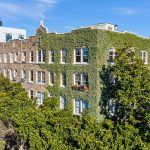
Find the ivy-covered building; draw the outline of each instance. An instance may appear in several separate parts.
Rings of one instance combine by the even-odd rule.
[[[21,41],[18,40],[14,41],[13,40],[7,43],[1,43],[0,56],[0,68],[2,73],[6,74],[5,71],[8,70],[8,76],[10,78],[9,71],[13,72],[13,77],[17,72],[12,70],[18,70],[18,78],[16,78],[15,82],[21,82],[22,77],[23,79],[22,84],[29,93],[29,97],[37,97],[38,104],[42,104],[44,97],[44,92],[47,92],[50,97],[57,96],[60,100],[60,108],[64,109],[67,105],[72,109],[73,113],[77,115],[81,113],[84,109],[88,109],[93,115],[97,115],[101,114],[101,91],[102,85],[100,75],[103,67],[108,65],[108,63],[113,64],[113,59],[115,56],[115,49],[121,48],[126,44],[131,45],[135,49],[136,55],[144,61],[145,65],[149,67],[148,62],[150,62],[149,58],[150,52],[150,39],[143,38],[138,36],[134,34],[121,32],[116,31],[116,26],[112,26],[112,28],[104,29],[99,28],[95,26],[84,28],[77,29],[72,31],[68,33],[60,34],[52,33],[48,33],[46,28],[45,28],[42,23],[37,31],[35,36],[29,37],[29,39]],[[18,62],[13,61],[9,62],[4,61],[5,57],[11,60],[11,59],[15,60],[15,57],[18,57]],[[13,45],[13,43],[19,43],[14,47],[9,46],[6,51],[6,48],[9,45]],[[16,56],[15,52],[18,52],[18,56]],[[15,78],[11,78],[12,80]]]

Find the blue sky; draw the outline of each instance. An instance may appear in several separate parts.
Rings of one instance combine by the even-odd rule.
[[[3,20],[3,25],[9,27],[23,28],[27,30],[27,35],[34,35],[36,30],[39,25],[40,20],[43,19],[45,25],[48,29],[49,32],[56,32],[60,33],[67,32],[73,29],[78,28],[82,26],[86,26],[99,23],[107,22],[119,25],[119,31],[129,30],[143,36],[150,36],[150,0],[0,0],[0,19]]]

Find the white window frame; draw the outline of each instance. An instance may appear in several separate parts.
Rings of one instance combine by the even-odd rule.
[[[10,52],[12,53],[9,53],[10,57],[10,63],[14,63],[14,53]]]
[[[45,63],[46,60],[46,51],[42,49],[39,49],[37,50],[37,63]],[[39,54],[39,51],[41,51],[41,56],[40,56],[41,61],[39,61],[38,57],[39,58],[38,54]],[[45,58],[45,60],[43,58]],[[45,51],[45,54],[44,54]],[[45,56],[44,56],[45,55]]]
[[[6,53],[2,54],[4,55],[4,63],[7,63],[8,59],[7,56],[8,58],[8,54]]]
[[[114,64],[115,52],[115,48],[110,48],[109,51],[109,63],[113,65]],[[110,61],[110,57],[112,57],[113,61]],[[110,55],[110,52],[112,52],[112,55]]]
[[[148,64],[148,55],[147,51],[141,51],[141,58],[144,64]],[[145,54],[145,62],[144,59],[144,52]]]
[[[21,56],[22,62],[26,62],[26,51],[22,51]]]
[[[30,63],[33,63],[34,61],[34,52],[32,51],[30,51]],[[33,53],[33,62],[32,60],[32,56],[31,58],[32,55]]]
[[[38,91],[36,92],[37,102],[37,103],[39,106],[42,105],[45,98],[45,93],[43,92]],[[38,96],[38,92],[40,95],[40,97],[39,97]],[[42,97],[44,94],[44,98]],[[38,100],[38,98],[39,98],[41,99]]]
[[[3,69],[3,76],[6,77],[6,69]]]
[[[31,98],[31,91],[33,92],[33,98],[34,96],[34,92],[35,91],[31,90],[28,91],[29,95],[29,98]]]
[[[65,109],[66,107],[66,97],[64,96],[60,96],[60,109]]]
[[[84,48],[79,48],[74,49],[74,64],[88,64],[89,60],[89,49],[87,47],[82,47]],[[87,48],[88,52],[88,61],[87,62],[83,62],[83,55],[84,57],[83,53],[84,49],[85,48]],[[80,49],[81,51],[81,55],[80,58],[81,56],[81,61],[80,62],[76,62],[76,49]]]
[[[14,76],[14,70],[12,69],[10,69],[10,80],[13,80]]]
[[[54,49],[52,49],[50,50],[49,51],[49,63],[53,64],[55,61],[55,53]],[[54,56],[52,56],[52,52],[53,50]],[[52,61],[52,57],[54,57],[54,61]]]
[[[88,109],[89,107],[89,101],[80,99],[74,99],[74,107],[73,114],[76,115],[81,115],[81,113],[82,113],[84,109]],[[79,112],[76,112],[76,101],[80,102],[79,103]],[[88,104],[87,108],[83,108],[83,103],[86,102],[87,102],[87,106]]]
[[[34,79],[34,74],[33,70],[30,70],[29,73],[29,82],[33,82],[31,79],[31,72],[33,72],[33,81]]]
[[[61,59],[60,63],[62,64],[66,64],[66,60],[65,62],[63,62],[63,51],[65,51],[65,55],[66,53],[65,58],[66,59],[67,59],[67,50],[65,49],[61,49],[60,53],[61,51]]]
[[[14,62],[17,62],[18,60],[18,52],[15,52],[14,55]]]
[[[45,78],[46,80],[45,76],[46,78],[46,73],[44,71],[37,71],[36,74],[36,83],[41,84],[45,84]],[[40,81],[38,81],[38,72],[40,73]],[[44,82],[43,79],[43,72],[44,74]]]
[[[22,79],[26,79],[26,70],[22,70],[21,73],[21,77]]]
[[[54,84],[55,76],[54,72],[49,72],[49,85],[53,86]],[[51,73],[53,74],[53,82],[52,84]]]
[[[78,85],[86,85],[84,84],[83,83],[83,75],[87,75],[88,78],[88,74],[86,73],[75,73],[74,76],[74,86],[76,83],[76,75],[80,75],[80,84]],[[88,80],[88,84],[87,85],[89,84],[89,78]]]
[[[67,78],[66,73],[62,73],[60,76],[60,87],[66,87],[66,80],[65,82],[65,86],[63,83],[63,75],[65,75],[66,79],[65,77],[65,81]]]
[[[3,62],[2,57],[3,59],[3,54],[1,52],[0,54],[0,63],[2,63]]]

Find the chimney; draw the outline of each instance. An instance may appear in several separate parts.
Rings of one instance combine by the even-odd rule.
[[[2,21],[0,19],[0,28],[2,25]]]

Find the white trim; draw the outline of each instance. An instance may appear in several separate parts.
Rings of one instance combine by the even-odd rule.
[[[30,51],[29,54],[30,59],[29,57],[30,62],[29,60],[30,63],[34,63],[34,51]],[[31,52],[33,52],[33,61],[31,61]]]
[[[27,80],[31,83],[33,83],[34,79],[33,80],[32,82],[31,80],[31,71],[32,71],[34,70],[29,70],[28,74],[29,72],[29,80]],[[33,73],[33,79],[34,77],[34,71]]]
[[[65,88],[66,86],[67,85],[62,85],[62,79],[63,75],[62,77],[63,73],[61,73],[60,76],[60,87],[61,87]],[[65,73],[64,73],[65,75],[67,74]],[[65,78],[65,80],[66,80],[66,79]]]
[[[45,71],[41,71],[36,71],[36,82],[37,84],[41,84],[44,85],[46,83],[44,82],[43,84],[42,80],[43,81],[43,74],[41,73],[45,72],[44,73],[45,76],[46,74]],[[38,72],[40,72],[40,82],[38,82]],[[46,81],[46,77],[45,79],[46,76],[44,78]]]
[[[74,49],[74,60],[73,64],[88,64],[89,62],[89,49],[86,47],[82,47],[84,48],[79,48],[81,51],[81,62],[76,62],[76,50],[77,48]],[[88,49],[88,62],[83,62],[83,49],[86,48]]]
[[[60,52],[60,57],[61,55],[60,62],[62,64],[66,64],[66,62],[62,62],[62,52],[65,51],[66,53],[67,56],[67,51],[66,49],[61,49]],[[66,55],[66,60],[67,58],[67,57]]]
[[[85,100],[79,99],[74,99],[73,102],[73,114],[76,115],[81,115],[81,114],[83,111],[83,102],[87,100]],[[78,102],[79,100],[79,113],[75,112],[76,105],[75,105],[77,100]],[[89,102],[87,101],[88,103],[88,107],[87,110],[89,107]]]
[[[51,61],[51,56],[52,58],[51,53],[52,50],[54,51],[54,55],[55,57],[55,52],[54,49],[51,49],[50,51],[49,49],[49,63],[51,64],[55,63]],[[55,60],[55,59],[54,57],[54,62]]]
[[[53,78],[56,78],[55,77],[54,72],[50,72],[49,73],[49,85],[53,86],[54,85],[51,80],[51,73],[53,74]],[[53,80],[54,80],[55,79],[53,79]]]
[[[66,97],[65,96],[60,96],[60,109],[65,109],[66,106]],[[64,100],[62,101],[62,100]],[[63,103],[62,102],[63,102]]]

